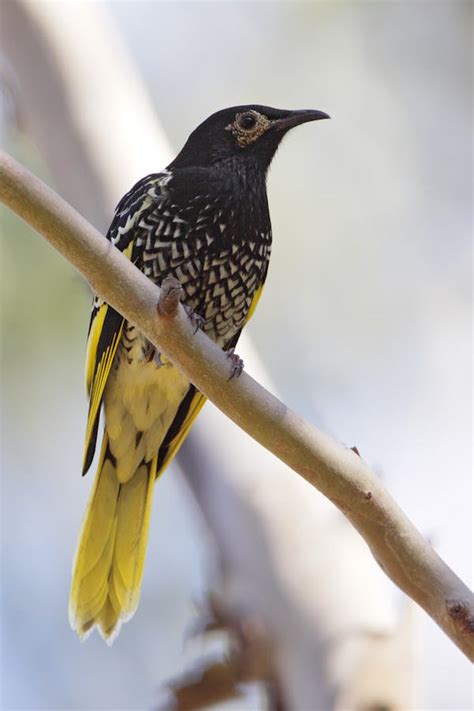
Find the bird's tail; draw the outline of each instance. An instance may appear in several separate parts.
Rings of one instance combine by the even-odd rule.
[[[105,433],[99,464],[93,489],[90,496],[80,536],[74,564],[69,609],[71,626],[84,639],[96,625],[106,641],[111,643],[119,630],[121,623],[132,616],[138,604],[147,542],[151,507],[157,464],[157,457],[150,461],[141,463],[131,478],[125,483],[120,483],[116,475],[114,458],[111,454],[108,445],[108,438]]]

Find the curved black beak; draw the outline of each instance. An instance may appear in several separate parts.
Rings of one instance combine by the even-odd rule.
[[[273,123],[273,127],[278,130],[286,130],[307,122],[331,118],[327,113],[317,110],[298,110],[289,112],[288,115],[280,119],[275,120]]]

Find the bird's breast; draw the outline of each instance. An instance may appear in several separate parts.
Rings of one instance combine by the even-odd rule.
[[[265,280],[271,251],[271,227],[265,212],[261,214],[252,202],[243,209],[225,204],[212,197],[204,195],[191,200],[183,207],[172,204],[158,212],[151,212],[142,216],[137,229],[136,243],[140,251],[139,266],[146,275],[159,285],[166,276],[171,275],[179,280],[183,288],[185,304],[202,318],[204,331],[222,347],[242,328],[246,320],[255,294]]]

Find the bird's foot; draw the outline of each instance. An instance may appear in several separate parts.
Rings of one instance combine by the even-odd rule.
[[[166,318],[172,318],[177,314],[179,303],[183,294],[183,290],[179,281],[175,278],[171,276],[166,276],[161,285],[161,292],[158,304],[158,311],[160,315]]]
[[[166,364],[165,363],[162,359],[162,354],[157,350],[156,349],[153,360],[157,368],[159,368]]]
[[[186,313],[194,329],[193,335],[195,335],[198,330],[202,329],[204,322],[204,318],[194,311],[193,311],[191,307],[185,304],[183,304]]]
[[[242,374],[244,367],[244,363],[242,359],[235,352],[233,347],[226,353],[227,358],[231,360],[231,372],[230,376],[228,380],[232,380],[234,377],[238,377]]]
[[[145,363],[154,363],[158,368],[166,364],[162,360],[162,354],[148,341],[143,354],[143,359]]]
[[[142,352],[143,354],[143,360],[145,363],[149,363],[154,359],[155,355],[156,349],[154,345],[148,341],[146,341],[146,345],[144,347]]]

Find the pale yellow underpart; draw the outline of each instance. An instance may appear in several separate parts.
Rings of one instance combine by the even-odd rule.
[[[189,387],[189,382],[169,363],[158,368],[155,363],[129,363],[121,358],[118,368],[110,376],[106,386],[104,399],[106,430],[97,475],[84,520],[74,567],[70,601],[70,624],[83,639],[97,625],[103,637],[110,643],[116,635],[122,622],[132,616],[138,603],[146,549],[153,489],[156,476],[158,450]],[[116,459],[116,467],[109,458],[104,460],[107,444]],[[138,432],[144,432],[136,445]]]
[[[180,404],[189,388],[189,381],[175,368],[169,362],[158,368],[154,362],[146,363],[134,361],[130,364],[122,360],[116,373],[114,373],[106,387],[104,401],[106,425],[111,452],[117,460],[116,476],[121,483],[127,482],[133,475],[141,460],[150,461],[157,452],[160,445],[176,414]],[[136,445],[137,433],[143,433]]]

